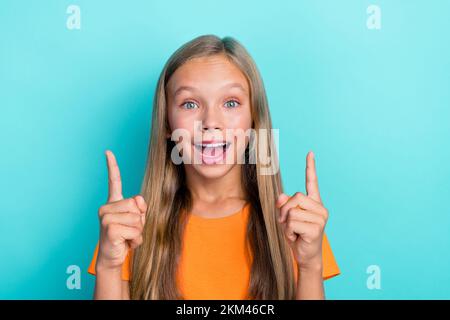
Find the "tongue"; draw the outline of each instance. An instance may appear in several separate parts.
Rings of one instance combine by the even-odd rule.
[[[222,147],[208,148],[208,147],[203,150],[202,155],[203,161],[208,164],[212,164],[217,162],[222,159],[223,152],[223,148]]]

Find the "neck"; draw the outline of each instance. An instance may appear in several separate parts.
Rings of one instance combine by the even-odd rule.
[[[199,200],[205,203],[219,203],[232,198],[237,199],[245,199],[245,193],[242,186],[241,177],[242,165],[235,164],[230,171],[223,176],[215,178],[209,178],[199,174],[197,171],[190,166],[186,166],[186,182],[194,200]]]

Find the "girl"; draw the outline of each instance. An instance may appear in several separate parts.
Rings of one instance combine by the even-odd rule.
[[[186,43],[171,56],[161,72],[155,94],[148,158],[141,194],[128,199],[123,198],[119,168],[112,152],[106,151],[109,179],[109,194],[107,203],[98,210],[101,226],[100,239],[88,272],[96,274],[95,299],[324,299],[323,280],[340,273],[324,232],[328,212],[323,205],[319,193],[313,152],[309,152],[306,159],[306,194],[299,192],[290,197],[282,192],[281,174],[277,170],[267,175],[263,164],[258,161],[260,152],[269,156],[272,163],[278,163],[265,89],[256,65],[242,45],[230,37],[222,38],[206,34]],[[239,133],[251,130],[256,134],[240,140]],[[261,134],[259,129],[266,129],[267,134]],[[258,148],[254,147],[253,141],[258,141]]]

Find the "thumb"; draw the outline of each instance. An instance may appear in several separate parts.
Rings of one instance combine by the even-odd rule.
[[[144,225],[145,224],[145,220],[148,206],[147,205],[144,199],[141,195],[138,195],[133,197],[142,215],[142,220]]]
[[[278,197],[278,198],[276,202],[276,207],[279,208],[285,204],[290,198],[289,196],[283,193],[281,193]]]
[[[141,213],[146,213],[147,209],[147,205],[144,199],[141,195],[139,195],[132,197],[134,198]]]

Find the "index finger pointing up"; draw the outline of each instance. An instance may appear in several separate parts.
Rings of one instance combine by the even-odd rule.
[[[314,155],[312,151],[311,151],[307,153],[306,164],[306,189],[307,195],[311,197],[314,201],[321,202],[320,194],[319,192],[318,181],[316,172]]]
[[[108,170],[109,191],[108,194],[108,202],[118,201],[123,199],[122,192],[122,186],[120,172],[116,159],[113,153],[109,149],[104,153],[106,154]]]

